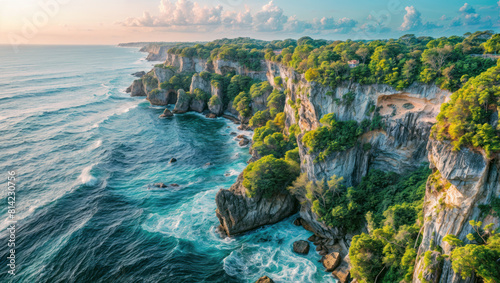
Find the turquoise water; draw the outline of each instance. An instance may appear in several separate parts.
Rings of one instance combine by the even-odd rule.
[[[3,263],[0,270],[0,282],[252,282],[265,274],[279,282],[333,282],[332,276],[323,271],[314,252],[305,257],[294,254],[291,250],[293,241],[309,237],[311,233],[292,225],[293,218],[231,239],[221,239],[214,230],[218,222],[215,213],[215,194],[221,188],[228,188],[244,168],[249,157],[248,149],[239,147],[229,132],[238,132],[235,125],[223,119],[207,119],[197,114],[176,115],[173,119],[157,119],[164,109],[150,106],[143,98],[132,98],[123,91],[134,80],[130,73],[151,69],[152,63],[143,60],[145,55],[134,49],[97,46],[28,46],[15,53],[7,46],[0,46],[0,176],[5,181],[8,171],[15,170],[18,176],[16,203],[18,226],[16,233],[16,253],[17,275],[7,274],[7,208],[6,189],[1,190],[1,212],[0,253]],[[178,183],[180,187],[161,189],[150,187],[155,182]],[[168,164],[171,157],[178,158],[178,163]],[[210,161],[214,166],[203,166]]]

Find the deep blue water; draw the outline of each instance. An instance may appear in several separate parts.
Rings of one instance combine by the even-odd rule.
[[[232,239],[222,239],[216,234],[215,195],[220,188],[228,188],[244,168],[249,157],[248,148],[240,148],[229,133],[237,130],[235,125],[223,119],[207,119],[197,114],[176,115],[173,119],[157,119],[163,109],[152,106],[142,98],[132,98],[122,91],[134,80],[130,73],[150,69],[153,64],[142,59],[145,55],[134,49],[100,46],[26,46],[14,54],[9,46],[0,46],[0,179],[4,180],[0,192],[1,199],[0,248],[0,282],[252,282],[265,274],[280,282],[333,282],[332,276],[323,271],[314,252],[305,257],[294,254],[291,250],[293,241],[307,238],[311,233],[292,225],[293,218]],[[7,171],[17,171],[16,211],[18,220],[16,234],[16,276],[7,273]],[[178,183],[178,188],[154,189],[150,186],[155,182]],[[178,163],[168,164],[171,157],[177,157]],[[204,167],[208,161],[215,165]]]

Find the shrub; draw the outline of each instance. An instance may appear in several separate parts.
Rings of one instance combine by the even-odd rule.
[[[214,95],[210,98],[209,103],[210,106],[221,105],[222,103],[222,102],[219,96],[218,95]]]
[[[193,93],[194,99],[198,100],[207,101],[208,101],[210,97],[209,94],[202,90],[198,88],[196,88]]]
[[[252,98],[255,98],[263,95],[267,92],[271,92],[273,88],[272,87],[267,81],[263,81],[265,82],[257,83],[256,83],[251,86],[250,93]]]

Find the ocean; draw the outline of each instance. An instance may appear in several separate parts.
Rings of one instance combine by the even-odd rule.
[[[0,167],[1,191],[0,253],[1,259],[0,282],[253,282],[265,274],[277,282],[334,282],[333,277],[324,271],[312,246],[308,256],[294,254],[291,247],[294,241],[308,238],[312,233],[291,224],[297,215],[278,223],[232,238],[221,239],[215,231],[218,222],[215,212],[215,195],[220,188],[230,188],[250,157],[247,148],[240,148],[230,132],[240,132],[233,123],[222,118],[208,119],[199,114],[188,113],[168,119],[158,119],[164,108],[151,106],[144,98],[132,98],[123,91],[134,79],[130,73],[150,70],[153,64],[144,60],[145,55],[136,49],[107,46],[24,46],[15,54],[10,46],[0,46]],[[15,171],[15,275],[10,274],[8,241],[10,236],[7,192],[9,171]],[[157,188],[152,185],[159,182],[167,184],[177,183],[178,187]],[[168,163],[174,156],[178,162]]]

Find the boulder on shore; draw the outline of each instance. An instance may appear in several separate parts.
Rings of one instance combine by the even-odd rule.
[[[267,276],[264,276],[260,278],[254,283],[274,283],[274,281]]]
[[[308,254],[309,252],[310,247],[308,242],[303,240],[300,240],[293,243],[293,248],[294,252],[301,254]]]
[[[250,140],[245,137],[246,138],[244,138],[239,141],[239,145],[241,146],[245,146],[249,144],[250,142]]]
[[[339,266],[332,272],[332,275],[336,277],[342,283],[350,282],[349,281],[351,277],[350,274],[350,269],[349,264],[350,262],[349,257],[347,254],[341,262]]]
[[[341,258],[339,253],[337,252],[332,252],[332,253],[325,255],[322,259],[322,263],[324,267],[325,267],[327,272],[331,272],[335,270],[336,267],[338,267],[341,261]]]

